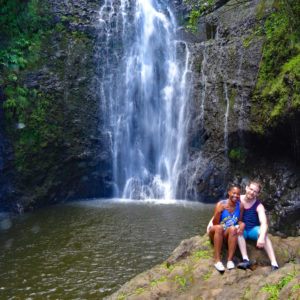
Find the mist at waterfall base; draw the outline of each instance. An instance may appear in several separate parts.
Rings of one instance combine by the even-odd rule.
[[[123,0],[118,3],[111,0],[106,0],[101,8],[99,35],[101,56],[106,58],[105,62],[101,61],[99,65],[101,77],[100,91],[102,119],[111,147],[113,178],[116,197],[135,199],[144,199],[153,198],[166,199],[183,198],[178,192],[179,173],[183,163],[185,152],[185,131],[187,122],[186,111],[186,106],[189,90],[188,79],[190,75],[189,66],[189,51],[186,43],[176,39],[177,24],[174,16],[168,5],[168,1],[141,0],[133,1]]]
[[[136,275],[158,264],[162,264],[182,240],[198,234],[204,234],[208,222],[213,213],[213,206],[196,202],[184,201],[142,200],[113,200],[95,199],[56,205],[42,209],[38,211],[13,218],[3,215],[0,221],[0,299],[102,299],[106,296],[110,295],[126,282]]]

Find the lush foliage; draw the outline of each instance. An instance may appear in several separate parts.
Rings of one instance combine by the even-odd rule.
[[[185,0],[185,2],[192,4],[192,8],[193,7],[190,13],[188,27],[194,31],[198,30],[197,29],[198,22],[199,18],[206,14],[210,13],[213,9],[215,5],[216,0]]]
[[[253,96],[253,101],[251,109],[252,129],[258,132],[263,133],[267,127],[273,127],[286,116],[300,111],[300,84],[299,80],[300,76],[300,5],[299,1],[287,0],[261,0],[257,12],[257,16],[258,22],[263,16],[263,12],[266,5],[272,5],[272,12],[262,26],[257,25],[257,30],[252,32],[251,35],[246,37],[243,44],[247,48],[251,43],[251,38],[255,38],[262,35],[265,39],[256,90]],[[192,5],[188,27],[193,30],[197,30],[199,18],[213,11],[218,3],[224,3],[229,1],[224,1],[218,2],[214,0],[184,0]],[[249,0],[234,0],[226,4],[228,9],[236,7],[243,4]],[[232,159],[240,160],[239,153],[232,153]]]
[[[192,8],[192,9],[189,16],[188,28],[195,32],[197,31],[198,23],[200,18],[212,12],[219,6],[224,4],[230,0],[216,1],[218,0],[185,0],[185,2],[191,4]],[[250,0],[235,0],[229,5],[228,3],[228,9],[232,9]]]
[[[49,27],[49,21],[46,14],[46,9],[40,5],[38,0],[25,1],[19,0],[0,0],[0,34],[2,42],[0,45],[0,63],[1,69],[6,68],[16,73],[21,68],[23,70],[28,62],[27,58],[33,50],[35,45],[39,40],[44,31]],[[11,79],[17,80],[16,74],[11,76]]]
[[[229,153],[229,158],[233,161],[237,163],[239,163],[244,164],[246,160],[247,153],[247,149],[246,149],[242,147],[238,147],[236,148],[232,148]]]
[[[284,116],[300,111],[300,5],[298,1],[286,0],[278,0],[273,2],[273,6],[274,12],[266,20],[263,28],[265,39],[257,87],[253,100],[252,111],[253,129],[263,133],[265,126],[275,126]]]
[[[3,42],[0,46],[0,69],[2,74],[0,83],[7,97],[3,105],[7,112],[7,116],[11,119],[15,117],[22,120],[24,112],[30,107],[30,103],[37,95],[37,90],[30,90],[22,83],[22,72],[27,67],[30,62],[36,61],[36,55],[41,40],[45,32],[49,26],[49,21],[45,13],[45,8],[41,7],[38,0],[25,1],[19,0],[0,0],[0,32]]]
[[[35,0],[26,1],[18,0],[0,0],[1,9],[0,28],[0,32],[3,42],[0,46],[0,67],[1,73],[0,80],[0,84],[5,96],[3,104],[6,114],[9,133],[12,137],[14,144],[16,168],[21,172],[25,169],[30,170],[32,162],[30,158],[39,153],[49,142],[53,142],[57,135],[56,131],[59,129],[55,124],[49,125],[51,116],[51,104],[50,99],[45,97],[45,95],[36,89],[27,87],[23,79],[24,71],[37,63],[40,58],[39,54],[41,45],[45,36],[51,32],[51,23],[47,13],[47,8],[41,5],[41,1]]]
[[[260,292],[265,291],[267,291],[268,292],[270,296],[268,299],[273,300],[278,299],[280,292],[297,274],[296,270],[294,267],[294,271],[291,275],[291,273],[289,273],[281,280],[277,283],[273,285],[267,284],[265,287],[261,288]]]
[[[70,24],[78,24],[82,21],[76,7],[71,15],[63,15],[67,4],[61,3],[62,14],[58,12],[54,17],[51,11],[60,3],[42,0],[0,0],[0,100],[5,112],[8,138],[13,148],[17,184],[14,190],[24,196],[21,200],[26,210],[31,205],[42,205],[44,201],[49,202],[55,200],[59,191],[54,189],[63,181],[65,185],[72,182],[76,175],[79,179],[84,171],[84,166],[70,162],[84,152],[86,145],[83,132],[89,127],[90,122],[94,122],[81,109],[86,103],[86,92],[93,74],[93,68],[91,51],[92,41],[86,32],[72,28]],[[79,113],[82,118],[82,123],[77,123]],[[65,174],[69,176],[67,182]],[[91,106],[95,103],[90,100]],[[80,76],[81,80],[75,81]]]

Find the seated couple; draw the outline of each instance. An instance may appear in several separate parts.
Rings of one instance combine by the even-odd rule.
[[[271,241],[267,234],[268,226],[264,206],[256,199],[260,192],[261,186],[259,182],[252,181],[246,187],[246,191],[245,195],[240,195],[241,187],[236,184],[232,184],[228,192],[229,198],[221,201],[216,204],[213,217],[207,227],[207,233],[213,242],[215,250],[215,266],[218,271],[224,272],[225,268],[220,257],[223,241],[227,242],[228,246],[228,252],[227,269],[231,269],[235,268],[233,257],[238,243],[243,260],[242,262],[238,264],[238,268],[245,269],[250,268],[251,264],[248,258],[245,239],[257,240],[257,248],[264,248],[271,262],[271,271],[278,269],[278,265],[276,259]]]

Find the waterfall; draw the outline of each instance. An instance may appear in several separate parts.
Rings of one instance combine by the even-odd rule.
[[[238,133],[240,142],[239,140],[239,142],[242,147],[244,147],[244,135],[243,133],[245,129],[245,121],[246,117],[244,113],[246,101],[245,97],[243,93],[241,93],[241,99],[239,107],[238,126],[239,130]],[[245,56],[241,55],[237,73],[237,81],[241,78],[243,78],[241,72],[242,74],[242,72],[244,57]]]
[[[226,82],[224,82],[224,91],[226,103],[226,109],[224,117],[224,140],[225,156],[228,157],[228,123],[229,113],[230,101],[228,95],[228,90]]]
[[[174,198],[178,179],[178,173],[182,164],[182,154],[185,147],[185,120],[187,96],[188,96],[189,52],[187,45],[182,41],[176,40],[177,23],[174,16],[166,1],[160,0],[137,0],[133,1],[123,0],[106,0],[100,11],[99,40],[101,44],[99,48],[101,60],[99,85],[101,102],[101,121],[105,123],[105,130],[111,135],[111,143],[113,178],[116,188],[116,197],[139,199],[148,198]]]
[[[205,74],[205,70],[207,67],[207,60],[206,47],[203,47],[203,52],[202,50],[203,55],[203,59],[201,65],[201,83],[203,84],[201,98],[201,114],[200,116],[202,128],[204,125],[204,120],[205,104],[207,85],[207,75]]]

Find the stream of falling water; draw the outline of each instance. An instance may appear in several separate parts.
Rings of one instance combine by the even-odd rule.
[[[155,198],[171,199],[176,197],[176,189],[179,171],[182,164],[182,154],[185,147],[186,105],[189,88],[187,77],[190,72],[189,67],[189,50],[186,43],[176,39],[177,22],[166,0],[143,0],[127,1],[105,0],[100,12],[100,32],[103,44],[102,55],[105,59],[102,65],[100,86],[103,120],[112,141],[113,179],[116,186],[115,197],[138,199]]]
[[[224,82],[224,91],[226,103],[226,109],[224,117],[224,140],[225,156],[228,157],[228,123],[229,113],[230,101],[228,95],[228,90],[226,82]]]

